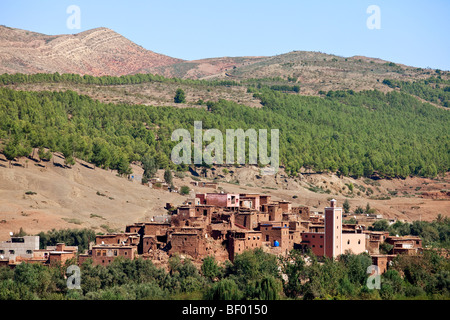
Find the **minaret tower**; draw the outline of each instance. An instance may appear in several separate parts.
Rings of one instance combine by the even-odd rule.
[[[335,258],[341,254],[342,254],[342,208],[336,206],[336,200],[332,199],[330,202],[330,207],[325,207],[325,241],[324,245],[325,249],[325,256],[331,258]]]

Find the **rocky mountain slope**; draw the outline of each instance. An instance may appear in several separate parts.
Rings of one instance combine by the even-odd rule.
[[[358,56],[350,57],[342,57],[318,52],[296,51],[271,57],[223,57],[186,61],[149,51],[107,28],[97,28],[76,34],[62,35],[46,35],[29,31],[0,26],[0,73],[72,73],[96,76],[108,75],[117,76],[140,73],[160,74],[166,77],[174,77],[188,79],[215,79],[244,80],[259,78],[279,78],[302,84],[302,94],[315,94],[319,91],[338,90],[388,90],[382,83],[383,79],[419,79],[429,77],[435,71],[397,64],[379,59]]]
[[[70,73],[87,74],[95,76],[109,75],[117,76],[136,73],[143,68],[150,68],[168,65],[183,61],[147,50],[129,40],[117,33],[107,28],[98,28],[71,35],[59,35],[51,36],[28,31],[0,26],[0,73]]]

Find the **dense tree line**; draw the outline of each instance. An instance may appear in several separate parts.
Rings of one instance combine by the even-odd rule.
[[[78,246],[78,252],[83,253],[88,249],[91,242],[95,242],[96,235],[94,231],[90,229],[66,229],[58,230],[54,229],[47,232],[41,232],[37,235],[40,237],[40,248],[44,249],[48,246],[54,246],[58,243],[64,243],[68,246]]]
[[[0,75],[0,85],[4,85],[28,83],[68,83],[79,84],[100,85],[104,86],[111,85],[129,85],[155,82],[162,83],[170,83],[192,85],[221,86],[238,86],[242,85],[238,82],[230,80],[197,80],[174,78],[167,78],[161,75],[147,74],[143,74],[125,75],[117,77],[115,76],[101,76],[97,77],[89,75],[69,74],[61,74],[57,73],[51,74],[42,73],[32,74],[4,74]]]
[[[106,267],[100,265],[94,266],[90,258],[81,265],[81,289],[67,289],[66,268],[75,261],[69,261],[64,265],[54,265],[47,267],[37,264],[22,263],[15,268],[0,267],[0,300],[12,299],[16,300],[47,299],[103,300],[180,299],[231,300],[323,299],[448,299],[450,292],[449,260],[442,257],[431,251],[427,251],[421,256],[398,256],[388,271],[381,276],[381,286],[378,290],[367,286],[368,278],[367,268],[371,265],[371,258],[366,254],[357,255],[346,253],[337,260],[317,257],[310,253],[304,254],[297,250],[292,250],[285,258],[278,258],[259,249],[237,255],[234,262],[218,263],[213,256],[205,258],[199,270],[189,259],[182,260],[176,255],[169,258],[169,270],[157,267],[151,261],[140,258],[133,260],[118,258]]]
[[[418,80],[410,82],[411,81],[405,81],[386,79],[382,82],[392,88],[398,88],[402,91],[419,97],[425,100],[445,107],[450,109],[450,80],[445,80],[439,77],[431,77],[427,79]]]
[[[175,129],[186,128],[193,134],[193,121],[202,121],[203,129],[217,129],[225,134],[227,129],[268,129],[270,146],[270,129],[280,129],[280,162],[290,173],[295,174],[302,168],[318,172],[329,171],[356,177],[377,175],[383,177],[405,177],[412,175],[433,177],[450,169],[450,143],[448,127],[450,116],[447,111],[422,103],[409,95],[401,92],[384,93],[377,91],[330,91],[325,97],[312,97],[288,94],[264,88],[258,90],[253,94],[262,101],[263,108],[252,108],[229,101],[207,102],[208,108],[182,108],[119,104],[105,104],[71,91],[61,92],[25,92],[2,88],[0,92],[0,138],[3,142],[3,153],[10,159],[29,154],[32,148],[40,148],[39,154],[48,159],[51,152],[58,151],[65,155],[67,165],[74,164],[73,158],[85,160],[99,167],[118,170],[119,174],[126,175],[131,172],[129,164],[134,161],[145,162],[158,168],[187,170],[187,165],[174,165],[170,159],[172,149],[178,142],[171,141],[171,134]]]

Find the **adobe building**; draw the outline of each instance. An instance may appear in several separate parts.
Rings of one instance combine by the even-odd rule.
[[[168,241],[170,244],[169,254],[172,255],[175,253],[179,253],[189,255],[194,258],[205,257],[208,253],[209,247],[206,240],[208,236],[204,227],[183,227],[181,228],[175,228],[170,233]]]
[[[280,247],[283,249],[290,249],[289,246],[290,242],[289,241],[289,228],[285,225],[276,225],[268,223],[268,224],[260,224],[260,230],[262,234],[262,238],[264,242],[270,243],[270,246],[276,247]]]
[[[362,229],[346,230],[343,233],[342,222],[342,208],[336,206],[336,200],[333,198],[330,202],[330,207],[325,208],[325,213],[324,232],[306,232],[302,233],[302,245],[310,248],[315,255],[320,256],[325,256],[331,258],[335,258],[347,251],[357,254],[365,252],[365,236]]]
[[[224,193],[204,193],[202,194],[196,194],[196,198],[198,198],[200,204],[216,206],[216,207],[233,208],[237,209],[239,206],[240,195],[238,194]]]
[[[366,249],[368,250],[369,254],[373,254],[377,255],[380,253],[379,249],[381,244],[386,240],[389,235],[389,232],[385,231],[365,231],[366,237]]]
[[[109,233],[111,234],[101,235],[97,235],[96,238],[96,243],[97,245],[102,244],[112,244],[110,245],[117,244],[138,245],[139,243],[140,238],[138,233]]]
[[[388,236],[385,241],[393,246],[391,253],[394,254],[403,254],[414,255],[422,252],[422,238],[415,236],[404,236],[400,237],[394,236]]]
[[[240,208],[246,208],[255,210],[259,211],[260,209],[260,195],[258,194],[240,194]]]
[[[372,264],[378,266],[378,273],[381,274],[386,272],[391,264],[393,259],[397,256],[395,255],[385,255],[377,254],[375,255],[371,255],[372,260]]]
[[[292,203],[289,201],[281,200],[283,201],[278,201],[278,205],[281,209],[283,214],[284,213],[291,213],[292,211]]]
[[[110,264],[114,259],[118,257],[122,257],[133,260],[137,254],[137,247],[129,245],[116,244],[110,245],[103,244],[99,245],[93,245],[89,255],[80,255],[79,263],[81,264],[86,258],[92,257],[93,265],[99,265],[106,266]]]
[[[260,205],[265,205],[271,203],[271,196],[269,195],[261,195],[259,196],[260,200]]]
[[[47,246],[46,252],[47,250],[48,252],[48,263],[51,264],[65,264],[67,260],[75,259],[78,248],[77,246],[67,246],[63,243],[59,243],[55,246]]]
[[[78,251],[78,246],[67,246],[63,243],[59,243],[55,246],[49,246],[45,249],[39,249],[39,236],[25,236],[23,237],[13,237],[8,241],[0,243],[0,259],[3,265],[7,265],[13,268],[17,265],[23,262],[32,263],[38,263],[46,265],[58,263],[63,264],[67,261],[75,258]]]
[[[246,211],[240,210],[234,214],[235,219],[235,223],[246,228],[247,229],[255,229],[258,225],[258,217],[255,211],[249,211],[251,210]]]
[[[310,211],[309,207],[304,206],[302,207],[293,207],[291,212],[297,215],[303,220],[309,220],[310,216]]]
[[[228,244],[229,260],[234,261],[235,256],[242,253],[247,250],[251,250],[262,247],[262,234],[260,231],[246,230],[229,230],[228,233]]]
[[[267,207],[267,212],[269,215],[269,221],[281,221],[282,219],[283,210],[282,209],[278,204],[268,204]]]

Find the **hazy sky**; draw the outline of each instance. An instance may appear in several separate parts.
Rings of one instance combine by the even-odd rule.
[[[0,24],[6,26],[54,35],[59,34],[76,33],[98,27],[110,28],[147,49],[174,57],[188,60],[226,56],[265,56],[285,53],[296,50],[318,51],[347,57],[357,55],[379,58],[418,67],[427,67],[450,70],[450,0],[413,1],[393,0],[386,1],[372,0],[325,1],[279,0],[274,1],[256,0],[225,1],[207,0],[129,1],[39,0],[28,1],[20,0],[2,0],[0,4]],[[80,8],[80,29],[70,29],[66,23],[71,14],[66,11],[71,4]],[[367,12],[370,5],[376,5],[380,10],[379,20],[373,20],[375,11]],[[370,23],[379,22],[380,29],[370,29],[367,24],[368,18]]]

